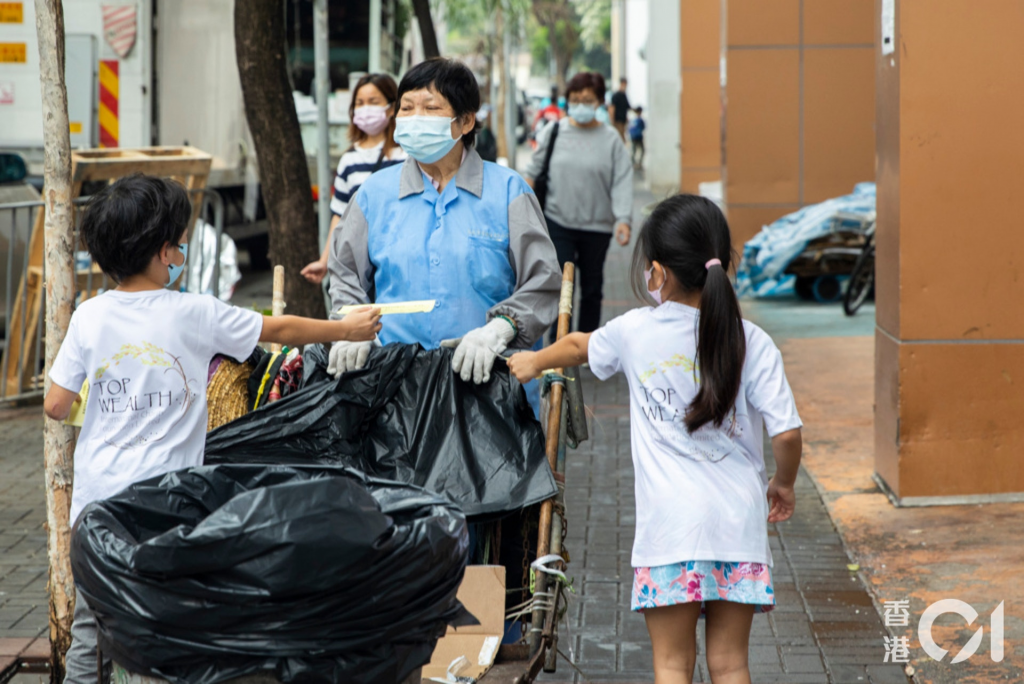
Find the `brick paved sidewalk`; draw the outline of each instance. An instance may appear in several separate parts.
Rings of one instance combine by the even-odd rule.
[[[621,374],[602,384],[585,370],[583,380],[586,403],[593,412],[591,440],[567,456],[566,494],[569,550],[572,560],[568,574],[575,578],[579,594],[570,612],[571,645],[583,678],[562,660],[557,674],[541,676],[540,681],[651,682],[653,678],[650,644],[643,618],[629,610],[632,575],[630,561],[635,519],[634,483],[629,438],[628,385]],[[753,682],[789,684],[906,684],[908,679],[899,665],[883,664],[885,629],[861,580],[848,569],[849,558],[812,481],[802,468],[796,486],[798,503],[793,519],[769,529],[777,607],[772,613],[755,616],[751,638],[750,666]],[[636,306],[627,280],[632,247],[622,248],[612,244],[606,267],[604,315],[605,321]],[[698,629],[698,682],[710,682],[704,652],[703,629]],[[637,228],[640,206],[654,198],[637,188]],[[766,456],[770,473],[775,471],[768,446]],[[570,644],[563,641],[559,648],[568,655]]]
[[[0,411],[0,523],[0,638],[26,638],[44,635],[47,631],[48,620],[46,587],[47,573],[44,486],[42,463],[42,408],[36,407]]]

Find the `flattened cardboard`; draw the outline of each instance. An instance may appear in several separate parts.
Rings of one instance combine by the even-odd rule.
[[[456,628],[449,626],[446,635],[438,641],[430,663],[422,668],[422,680],[436,679],[447,681],[448,667],[461,658],[465,659],[452,670],[460,678],[469,678],[476,680],[483,676],[493,664],[504,632],[505,582],[505,568],[501,566],[470,565],[466,569],[465,575],[457,594],[458,599],[481,624]]]

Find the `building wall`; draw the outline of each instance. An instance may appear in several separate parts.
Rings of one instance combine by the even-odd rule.
[[[680,0],[649,0],[649,26],[647,46],[648,88],[650,99],[645,110],[648,125],[645,136],[647,156],[646,169],[646,180],[656,195],[680,188],[680,94],[681,90],[679,29],[680,23]]]
[[[874,6],[864,0],[725,0],[726,72],[721,93],[724,117],[722,172],[729,219],[738,248],[765,224],[805,205],[849,193],[857,182],[874,179],[875,70],[874,65]]]
[[[682,89],[680,101],[681,123],[681,188],[683,192],[697,193],[701,182],[721,179],[722,153],[722,112],[720,75],[722,22],[721,17],[722,0],[680,0]]]
[[[1024,174],[1024,134],[1019,115],[1024,103],[1024,42],[1024,4],[1016,0],[901,0],[897,4],[895,54],[878,56],[878,177],[876,387],[876,471],[900,499],[983,500],[994,495],[1024,498],[1024,470],[1019,466],[1024,443],[1024,318],[1017,313],[1024,308],[1024,233],[1019,228],[1024,202],[1019,186]]]
[[[646,51],[649,28],[649,8],[650,0],[623,0],[626,9],[625,44],[625,75],[628,80],[628,95],[633,106],[641,106],[647,109],[649,100],[648,81],[648,67],[646,59]],[[618,81],[608,82],[609,90],[618,89]]]

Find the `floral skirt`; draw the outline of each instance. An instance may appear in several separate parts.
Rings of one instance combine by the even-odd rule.
[[[631,610],[641,612],[645,609],[700,601],[702,606],[701,613],[705,613],[704,602],[711,600],[721,600],[756,605],[755,612],[768,612],[774,608],[775,602],[770,567],[759,563],[741,563],[710,561],[688,561],[661,566],[635,568],[631,605]]]

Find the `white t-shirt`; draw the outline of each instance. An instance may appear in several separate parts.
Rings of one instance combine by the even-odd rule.
[[[763,427],[772,436],[802,426],[783,368],[781,354],[768,335],[757,326],[744,320],[747,348],[740,389],[732,416],[719,429],[709,423],[690,435],[682,419],[698,388],[695,372],[698,310],[673,301],[654,308],[639,308],[613,320],[593,334],[588,345],[591,371],[602,381],[621,371],[626,374],[630,388],[631,448],[635,471],[636,531],[631,564],[635,567],[651,567],[696,560],[772,563],[767,536],[767,479],[763,457]]]
[[[167,290],[124,292],[113,290],[83,302],[73,314],[67,334],[48,374],[54,384],[78,393],[86,379],[90,380],[85,417],[74,454],[74,483],[70,516],[72,525],[86,504],[108,497],[137,482],[172,471],[202,465],[207,424],[206,386],[209,363],[217,353],[244,361],[255,348],[262,330],[262,314],[226,304],[210,295],[184,294]]]
[[[378,169],[377,163],[380,158],[384,143],[382,142],[375,146],[366,148],[360,147],[358,143],[341,155],[337,169],[334,185],[334,191],[330,205],[331,213],[341,216],[358,189],[373,172],[402,162],[408,157],[403,149],[397,146],[390,151],[387,157],[382,160]]]

